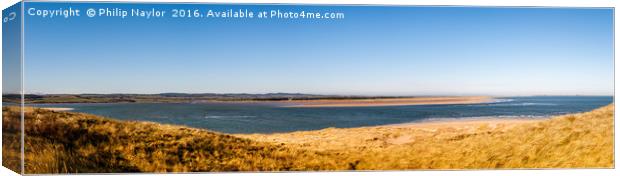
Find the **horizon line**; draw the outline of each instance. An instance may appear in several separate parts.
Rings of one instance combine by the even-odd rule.
[[[492,95],[494,94],[411,94],[393,95],[371,94],[349,94],[335,93],[331,94],[311,93],[302,93],[298,92],[294,93],[288,92],[279,92],[257,93],[220,93],[206,92],[200,93],[178,92],[163,92],[159,93],[26,93],[23,95],[150,95],[173,94],[195,94],[193,95],[201,94],[214,94],[218,95],[233,94],[244,94],[257,95],[280,94],[291,94],[308,95],[331,96],[383,96],[392,97],[431,96],[489,96],[493,97],[510,96],[516,97],[525,96],[615,96],[615,92],[614,94],[515,94],[512,95],[506,94],[501,95],[499,94]],[[20,94],[22,93],[4,93],[1,95],[11,95]]]

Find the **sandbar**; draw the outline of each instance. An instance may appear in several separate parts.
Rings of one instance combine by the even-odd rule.
[[[418,97],[396,98],[352,99],[335,99],[313,100],[293,100],[285,102],[287,105],[284,107],[362,107],[385,106],[395,106],[418,105],[437,105],[460,104],[469,104],[488,103],[496,101],[492,97],[486,96],[459,96],[457,97]]]

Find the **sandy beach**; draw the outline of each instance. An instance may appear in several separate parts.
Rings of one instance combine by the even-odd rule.
[[[385,125],[381,126],[383,127],[410,128],[434,128],[457,127],[463,127],[472,126],[487,125],[491,126],[504,125],[509,125],[509,126],[521,124],[526,123],[539,122],[548,118],[505,118],[487,117],[485,118],[470,118],[454,119],[438,120],[415,122],[395,124]]]
[[[546,118],[532,119],[523,118],[519,119],[486,118],[480,119],[459,119],[443,121],[436,121],[353,128],[330,128],[312,131],[303,131],[288,133],[235,135],[239,137],[276,144],[285,144],[308,150],[323,152],[340,152],[358,156],[362,160],[370,160],[365,167],[389,169],[418,167],[423,168],[485,168],[510,167],[514,168],[535,167],[539,168],[576,167],[592,166],[599,167],[610,167],[613,162],[613,104],[589,112],[563,115]],[[595,159],[580,159],[582,158],[597,158]]]
[[[74,109],[75,108],[67,108],[51,107],[48,107],[44,108],[40,108],[43,109],[54,111],[70,111]]]
[[[239,134],[234,136],[265,142],[293,144],[311,150],[339,150],[348,148],[365,147],[386,147],[407,144],[422,140],[435,139],[444,139],[462,135],[474,135],[478,133],[484,133],[488,131],[506,131],[514,127],[526,124],[531,124],[547,120],[547,118],[536,119],[526,118],[517,119],[491,118],[487,118],[481,119],[478,118],[474,119],[456,119],[436,121],[406,123],[377,126],[352,128],[329,128],[320,130],[308,131],[302,131],[286,133],[262,134]]]
[[[398,98],[388,98],[366,99],[339,99],[317,100],[293,100],[285,102],[287,104],[286,107],[360,107],[383,106],[393,106],[416,105],[433,105],[456,104],[471,104],[492,102],[494,99],[488,96],[459,96],[457,97],[420,97]]]

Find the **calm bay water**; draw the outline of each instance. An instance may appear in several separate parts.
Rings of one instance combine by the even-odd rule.
[[[183,125],[228,133],[262,133],[285,132],[304,130],[314,130],[332,127],[351,127],[370,126],[443,119],[488,117],[507,118],[542,118],[557,115],[589,111],[612,103],[614,97],[608,96],[563,96],[559,97],[545,96],[538,97],[514,97],[498,98],[499,102],[492,103],[461,105],[426,105],[404,106],[374,107],[337,107],[303,108],[279,107],[272,104],[248,103],[203,103],[199,104],[179,103],[146,103],[124,104],[40,104],[34,106],[45,107],[61,107],[74,108],[73,112],[83,112],[123,120],[134,120]]]

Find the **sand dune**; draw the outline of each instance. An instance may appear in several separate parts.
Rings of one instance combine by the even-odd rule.
[[[354,128],[329,128],[321,130],[286,133],[264,134],[242,134],[234,136],[248,139],[276,144],[284,144],[304,150],[337,153],[348,157],[349,161],[356,161],[353,168],[366,170],[385,169],[391,170],[398,169],[470,169],[493,168],[612,168],[614,163],[613,156],[613,104],[590,112],[559,116],[543,119],[486,119],[443,121],[438,122],[416,123]]]
[[[614,142],[613,120],[614,106],[610,105],[585,113],[573,114],[538,120],[516,119],[511,120],[491,119],[418,123],[352,128],[329,128],[320,130],[270,134],[226,134],[181,126],[167,125],[145,122],[119,121],[82,113],[59,112],[35,108],[26,108],[26,164],[27,173],[144,172],[240,171],[323,170],[378,170],[447,169],[533,168],[614,168],[613,150]],[[18,168],[19,160],[19,109],[3,107],[3,162],[7,168]]]
[[[381,146],[382,147],[411,143],[428,138],[437,138],[480,133],[481,128],[485,131],[505,131],[517,126],[521,126],[525,124],[531,124],[544,121],[549,119],[534,119],[528,118],[516,119],[486,118],[484,119],[457,119],[441,121],[419,122],[396,124],[369,127],[347,128],[329,128],[321,130],[266,134],[239,134],[235,136],[265,142],[295,144],[307,149],[316,150],[343,150],[361,147]]]

